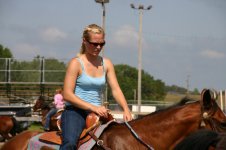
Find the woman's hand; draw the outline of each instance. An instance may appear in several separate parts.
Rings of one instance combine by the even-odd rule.
[[[92,111],[99,115],[99,116],[103,117],[108,118],[108,115],[109,109],[108,109],[104,106],[95,106],[95,107]]]
[[[131,121],[132,119],[132,115],[130,111],[128,110],[126,111],[124,111],[123,116],[124,121]]]

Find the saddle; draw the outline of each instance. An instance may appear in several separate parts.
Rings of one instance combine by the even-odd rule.
[[[51,117],[51,121],[54,125],[56,122],[56,127],[54,127],[54,130],[61,131],[61,127],[60,126],[61,122],[61,118],[62,112],[65,110],[63,109],[58,109],[56,113]]]
[[[78,147],[92,138],[92,137],[95,138],[95,135],[93,135],[97,128],[102,124],[104,124],[112,120],[114,120],[113,116],[110,114],[108,114],[108,118],[104,118],[99,116],[94,113],[91,113],[87,116],[86,121],[86,126],[84,130],[82,132],[80,136],[80,138],[78,142]],[[62,142],[62,140],[61,131],[53,131],[49,132],[46,132],[42,134],[39,138],[40,141],[56,144],[60,145]]]

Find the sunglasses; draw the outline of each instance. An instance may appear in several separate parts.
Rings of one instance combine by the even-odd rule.
[[[92,42],[87,40],[88,43],[96,47],[98,46],[103,47],[105,45],[105,41],[101,43]]]

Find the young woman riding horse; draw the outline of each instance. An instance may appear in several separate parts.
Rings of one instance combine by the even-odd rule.
[[[51,108],[50,108],[49,104],[45,103],[45,98],[43,96],[39,96],[39,97],[36,101],[34,106],[33,107],[33,111],[36,112],[41,111],[42,119],[42,125],[44,126],[46,122],[46,116],[48,112],[49,112]],[[56,114],[51,117],[50,124],[50,131],[56,131],[60,130],[59,124],[59,120],[58,116],[60,116],[62,112],[63,111],[58,111]]]
[[[138,119],[128,122],[130,128],[124,123],[119,124],[115,123],[107,127],[99,138],[99,139],[103,140],[104,145],[112,150],[144,150],[152,148],[156,150],[173,150],[178,143],[187,136],[191,133],[203,128],[204,128],[218,132],[226,132],[226,117],[222,111],[217,104],[216,101],[215,93],[208,89],[204,89],[201,94],[201,101],[193,101],[190,99],[184,99],[177,104],[168,108],[161,110],[155,112]],[[24,144],[31,138],[23,137]],[[93,148],[94,150],[101,149],[97,144]],[[14,141],[21,140],[22,137],[18,138],[14,136]],[[3,147],[7,148],[7,144]],[[136,134],[132,133],[133,130]],[[11,150],[14,150],[11,146]],[[15,144],[15,148],[17,147]]]

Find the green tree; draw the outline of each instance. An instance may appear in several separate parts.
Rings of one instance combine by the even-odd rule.
[[[0,43],[0,58],[13,58],[13,56],[9,48],[4,48]]]
[[[54,58],[48,58],[50,59],[45,59],[45,81],[50,82],[63,82],[64,80],[65,73],[66,67],[65,63],[63,62],[61,62]]]
[[[166,92],[173,92],[181,94],[186,94],[187,93],[187,89],[182,87],[176,86],[178,85],[173,85],[169,86],[166,86],[165,88]]]
[[[134,98],[134,90],[138,89],[137,88],[138,70],[135,68],[127,65],[121,64],[119,65],[115,65],[115,70],[118,81],[121,88],[127,100],[133,100]],[[160,80],[156,80],[150,75],[142,70],[142,100],[147,100],[156,101],[163,100],[166,94],[164,88],[165,90],[165,83]],[[113,99],[112,92],[111,94],[109,87],[108,90],[108,100],[112,100]]]
[[[199,91],[196,87],[192,92],[192,94],[193,94],[197,95],[201,93]]]
[[[12,58],[13,56],[10,50],[11,49],[5,48],[0,44],[0,82],[5,82],[7,80],[6,77],[7,72],[6,71],[7,69],[8,59],[3,59],[6,58]]]

